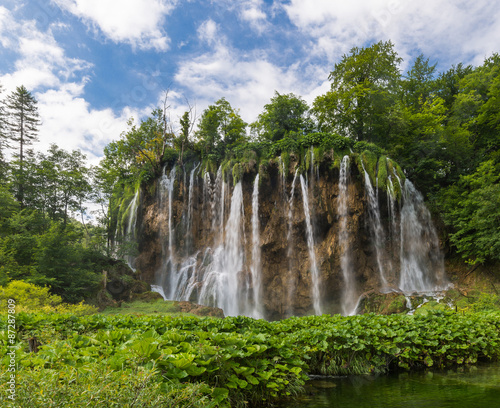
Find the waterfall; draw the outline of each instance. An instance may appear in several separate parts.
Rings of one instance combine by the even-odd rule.
[[[211,182],[210,175],[206,170],[203,174],[203,187],[202,196],[203,200],[202,211],[202,220],[205,221],[210,218],[211,214],[208,214],[208,208],[211,202],[212,192]]]
[[[342,295],[342,311],[343,315],[351,315],[355,314],[358,301],[355,279],[351,266],[351,255],[349,245],[349,235],[347,226],[348,214],[348,192],[349,156],[345,155],[342,160],[340,167],[339,186],[339,194],[337,210],[339,217],[339,245],[341,253],[340,258],[341,268],[344,281],[344,289]]]
[[[293,297],[295,290],[295,286],[293,270],[293,242],[292,238],[293,218],[293,210],[295,190],[296,181],[298,173],[298,168],[295,172],[291,188],[290,197],[288,200],[288,220],[287,237],[286,237],[288,249],[287,250],[288,263],[287,284],[287,308],[290,315],[293,311]]]
[[[281,174],[280,181],[281,185],[281,189],[285,197],[286,195],[286,177],[287,173],[285,168],[285,164],[281,156],[280,156],[278,160],[279,161],[278,166],[279,164],[279,171]]]
[[[192,247],[192,222],[193,200],[194,179],[194,175],[200,164],[199,163],[191,170],[189,179],[188,200],[187,216],[186,237],[186,248],[188,254]]]
[[[139,188],[130,202],[124,200],[120,213],[124,219],[117,232],[123,237],[136,238],[136,229],[143,217],[147,217],[144,231],[149,235],[152,227],[158,226],[158,240],[155,247],[146,247],[145,255],[152,257],[151,262],[143,256],[137,258],[137,267],[142,270],[150,267],[147,262],[158,265],[154,290],[164,294],[167,299],[191,301],[224,309],[224,314],[277,318],[304,313],[308,307],[315,314],[338,310],[344,315],[355,315],[358,304],[368,290],[398,287],[406,295],[416,292],[427,293],[448,288],[436,232],[421,195],[408,180],[402,182],[393,170],[384,181],[380,177],[381,192],[372,184],[364,163],[360,179],[364,178],[366,222],[365,229],[358,221],[359,207],[350,208],[357,183],[350,179],[352,162],[347,154],[341,159],[337,202],[325,203],[322,195],[321,206],[314,208],[312,197],[320,191],[312,191],[315,182],[314,153],[312,149],[305,154],[312,166],[303,176],[296,170],[289,186],[283,159],[264,177],[263,173],[256,175],[251,184],[246,184],[248,177],[234,185],[225,181],[221,166],[214,175],[200,169],[200,163],[182,175],[180,167],[164,171],[158,181],[157,214],[154,208],[145,207],[138,218],[138,208],[143,202]],[[371,253],[366,259],[369,263],[356,261],[357,248],[349,244],[356,241],[356,231],[369,232]],[[337,299],[327,299],[327,292],[337,293],[339,283],[342,291]],[[316,217],[323,223],[316,236],[313,221]],[[378,197],[382,203],[387,192],[387,208],[380,209]],[[357,280],[357,276],[369,276],[372,270],[375,276],[365,280]],[[302,205],[296,202],[295,194],[302,194]],[[321,253],[325,262],[321,268],[317,256]],[[304,222],[296,230],[298,219]],[[155,253],[161,253],[161,261],[157,259]],[[385,210],[390,217],[385,220]],[[269,295],[274,299],[262,299]]]
[[[219,231],[219,235],[215,237],[216,242],[214,242],[214,246],[223,241],[224,237],[225,197],[225,183],[223,179],[222,168],[223,167],[219,167],[216,177],[215,182],[213,189],[213,195],[211,203],[212,231]]]
[[[397,242],[397,231],[396,208],[396,195],[394,187],[390,174],[387,179],[387,186],[388,208],[388,212],[391,223],[391,241],[394,249],[394,243]]]
[[[406,179],[402,188],[403,198],[403,206],[401,211],[400,232],[400,254],[401,260],[400,281],[399,288],[406,293],[443,290],[448,286],[444,274],[443,260],[436,231],[433,225],[430,214],[423,201],[422,195],[418,192],[410,181]]]
[[[136,241],[136,232],[137,216],[137,212],[139,204],[140,189],[138,187],[133,198],[127,207],[126,212],[128,215],[127,225],[124,232],[124,236],[125,240],[131,243]],[[135,257],[129,254],[125,256],[125,260],[131,269],[135,271],[134,265]]]
[[[165,205],[165,201],[167,201],[167,212],[168,216],[167,220],[168,236],[168,246],[165,252],[165,247],[163,244],[164,260],[166,257],[166,261],[158,283],[161,286],[165,287],[165,278],[168,277],[169,281],[167,294],[165,293],[169,299],[175,299],[176,291],[176,283],[178,279],[176,272],[176,268],[174,258],[174,230],[172,216],[173,193],[176,174],[176,166],[171,170],[169,175],[166,174],[166,170],[165,168],[159,184],[160,196],[160,210],[163,210]]]
[[[231,206],[229,216],[225,228],[225,234],[224,239],[213,252],[212,259],[207,261],[206,269],[203,275],[202,281],[203,285],[199,297],[198,302],[202,304],[212,304],[223,309],[225,314],[234,316],[240,314],[240,307],[239,303],[240,297],[239,276],[243,269],[245,264],[244,247],[244,215],[242,185],[239,181],[234,188],[231,200]]]
[[[162,286],[158,285],[151,284],[151,292],[155,292],[160,294],[163,298],[164,300],[168,300],[165,294]]]
[[[135,231],[137,219],[137,210],[139,202],[139,194],[140,190],[138,188],[126,211],[129,214],[128,219],[126,231],[126,236],[131,238],[135,238]]]
[[[260,303],[261,287],[261,254],[260,243],[259,220],[259,204],[258,200],[259,186],[259,174],[257,174],[254,182],[252,198],[252,217],[251,221],[252,227],[252,257],[251,272],[253,291],[253,317],[262,318]]]
[[[382,288],[383,289],[387,287],[387,283],[384,271],[384,268],[382,260],[384,241],[384,234],[381,222],[378,201],[369,176],[362,162],[363,171],[364,169],[365,189],[368,200],[368,204],[370,224],[370,228],[372,235],[373,243],[375,248],[377,264],[380,276]]]
[[[315,253],[315,248],[312,224],[311,225],[311,220],[307,187],[305,181],[302,175],[300,175],[301,188],[302,192],[304,212],[306,221],[306,225],[307,243],[310,261],[313,305],[314,312],[318,315],[321,314],[319,283],[319,271],[317,265]]]

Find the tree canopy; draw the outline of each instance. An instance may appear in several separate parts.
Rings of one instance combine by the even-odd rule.
[[[344,55],[339,63],[335,64],[334,70],[330,74],[331,90],[314,101],[314,112],[318,121],[319,130],[337,132],[342,135],[354,138],[359,141],[380,142],[384,140],[385,135],[389,129],[388,116],[396,99],[400,77],[399,65],[402,60],[395,51],[392,42],[380,42],[365,48],[352,47],[349,55]]]

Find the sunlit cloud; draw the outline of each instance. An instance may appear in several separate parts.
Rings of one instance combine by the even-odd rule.
[[[163,27],[166,17],[174,9],[176,1],[155,0],[51,0],[63,9],[82,19],[88,26],[95,30],[100,30],[104,36],[117,43],[124,42],[140,49],[154,49],[160,51],[168,49],[169,39]]]

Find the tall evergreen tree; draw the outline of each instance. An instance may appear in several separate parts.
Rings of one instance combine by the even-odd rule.
[[[5,111],[4,102],[0,100],[0,185],[5,184],[7,173],[7,165],[4,154],[4,150],[7,146],[6,139],[6,132]],[[3,91],[3,87],[0,83],[0,95]]]
[[[20,86],[7,97],[5,102],[6,110],[6,123],[7,137],[13,143],[13,147],[18,148],[18,152],[13,156],[18,160],[14,163],[13,170],[15,195],[18,201],[23,205],[24,201],[25,173],[24,169],[25,149],[34,142],[38,140],[38,129],[40,122],[38,111],[37,102],[33,95],[23,86]]]

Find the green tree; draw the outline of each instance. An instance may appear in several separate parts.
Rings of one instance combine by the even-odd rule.
[[[402,60],[394,50],[394,45],[390,41],[377,43],[367,48],[352,47],[349,55],[344,55],[341,60],[330,74],[331,90],[325,94],[316,98],[313,107],[313,111],[318,121],[318,125],[321,131],[331,132],[354,138],[359,141],[378,142],[384,141],[390,127],[388,117],[397,97],[400,74],[398,66]]]
[[[3,101],[0,100],[0,185],[5,185],[6,183],[8,172],[8,167],[7,162],[5,158],[4,151],[8,146],[7,140],[6,117],[5,107]],[[3,87],[0,83],[0,95],[3,91]]]
[[[267,140],[276,141],[282,139],[292,132],[296,132],[305,134],[311,131],[314,125],[312,121],[308,116],[309,107],[306,102],[292,93],[288,94],[281,94],[276,91],[270,103],[264,106],[264,111],[259,115],[258,120],[251,125],[253,129],[259,137]]]
[[[20,86],[8,96],[5,102],[6,110],[7,138],[14,144],[17,145],[17,153],[13,156],[18,158],[13,167],[14,187],[17,200],[24,206],[24,193],[26,173],[24,167],[25,151],[26,147],[37,141],[38,129],[40,123],[38,111],[37,102],[33,95],[23,86]]]
[[[20,211],[15,211],[7,218],[3,220],[0,238],[0,281],[5,282],[12,279],[28,279],[36,273],[37,269],[35,254],[37,250],[38,242],[38,236],[44,233],[48,228],[48,219],[39,212],[28,209],[24,209]]]
[[[111,241],[114,231],[111,230],[110,206],[116,181],[115,176],[101,165],[90,169],[91,184],[93,187],[90,193],[89,198],[93,203],[97,204],[97,208],[93,212],[97,225],[91,228],[89,239],[90,239],[90,246],[101,253],[111,256],[112,252]]]
[[[37,245],[34,256],[37,269],[29,281],[38,285],[50,285],[53,293],[59,295],[66,301],[73,303],[83,300],[85,296],[96,291],[101,278],[100,270],[96,270],[95,263],[99,264],[100,258],[99,254],[83,247],[81,243],[83,238],[84,232],[73,222],[65,226],[58,222],[52,222],[51,226],[46,233],[38,236]]]
[[[405,106],[417,109],[426,103],[426,102],[435,89],[435,85],[434,74],[436,70],[436,64],[432,65],[429,64],[429,58],[426,59],[422,53],[415,60],[411,69],[409,70],[401,83],[402,93],[402,99]]]
[[[184,167],[184,154],[185,150],[189,147],[190,142],[189,141],[189,137],[193,131],[194,125],[193,115],[194,115],[192,107],[187,111],[185,111],[183,115],[180,119],[181,133],[179,137],[177,138],[178,150],[180,150],[179,157],[179,164]]]
[[[500,260],[500,164],[492,160],[487,160],[478,167],[475,173],[465,176],[461,176],[459,182],[444,191],[440,198],[440,204],[444,219],[447,225],[453,229],[449,239],[457,250],[466,259],[473,263],[481,263]]]
[[[200,119],[196,135],[200,143],[203,156],[219,161],[223,159],[225,154],[231,150],[231,148],[246,140],[246,124],[237,111],[232,108],[230,104],[225,98],[220,98],[214,105],[210,105],[203,113]]]
[[[460,82],[464,77],[472,72],[473,68],[471,65],[465,66],[461,63],[453,66],[449,70],[439,74],[438,78],[436,80],[436,94],[444,100],[447,111],[450,111],[457,95],[460,90]]]
[[[135,180],[153,178],[160,175],[167,146],[172,146],[174,135],[168,128],[168,122],[166,118],[166,114],[164,110],[158,108],[152,111],[151,116],[141,121],[140,126],[135,125],[133,119],[128,120],[129,129],[121,135],[120,139],[107,145],[104,150],[104,158],[99,165],[109,173],[107,177],[112,177],[114,181],[131,179]]]
[[[18,204],[17,202],[10,192],[7,187],[0,185],[0,233],[3,227],[3,223],[18,209]]]
[[[45,208],[51,219],[62,219],[64,225],[67,224],[70,212],[83,212],[83,203],[91,191],[91,187],[88,179],[89,171],[86,165],[86,156],[76,149],[70,153],[60,148],[56,145],[52,144],[47,155],[40,154],[38,169],[45,188],[46,203]]]
[[[454,98],[447,122],[446,141],[451,150],[455,150],[459,143],[465,147],[460,157],[460,163],[456,163],[456,176],[470,174],[484,161],[495,156],[500,148],[500,140],[498,136],[500,128],[500,122],[497,118],[500,114],[500,105],[498,101],[500,94],[500,57],[497,53],[491,57],[487,58],[482,66],[477,67],[460,79],[458,91]]]

